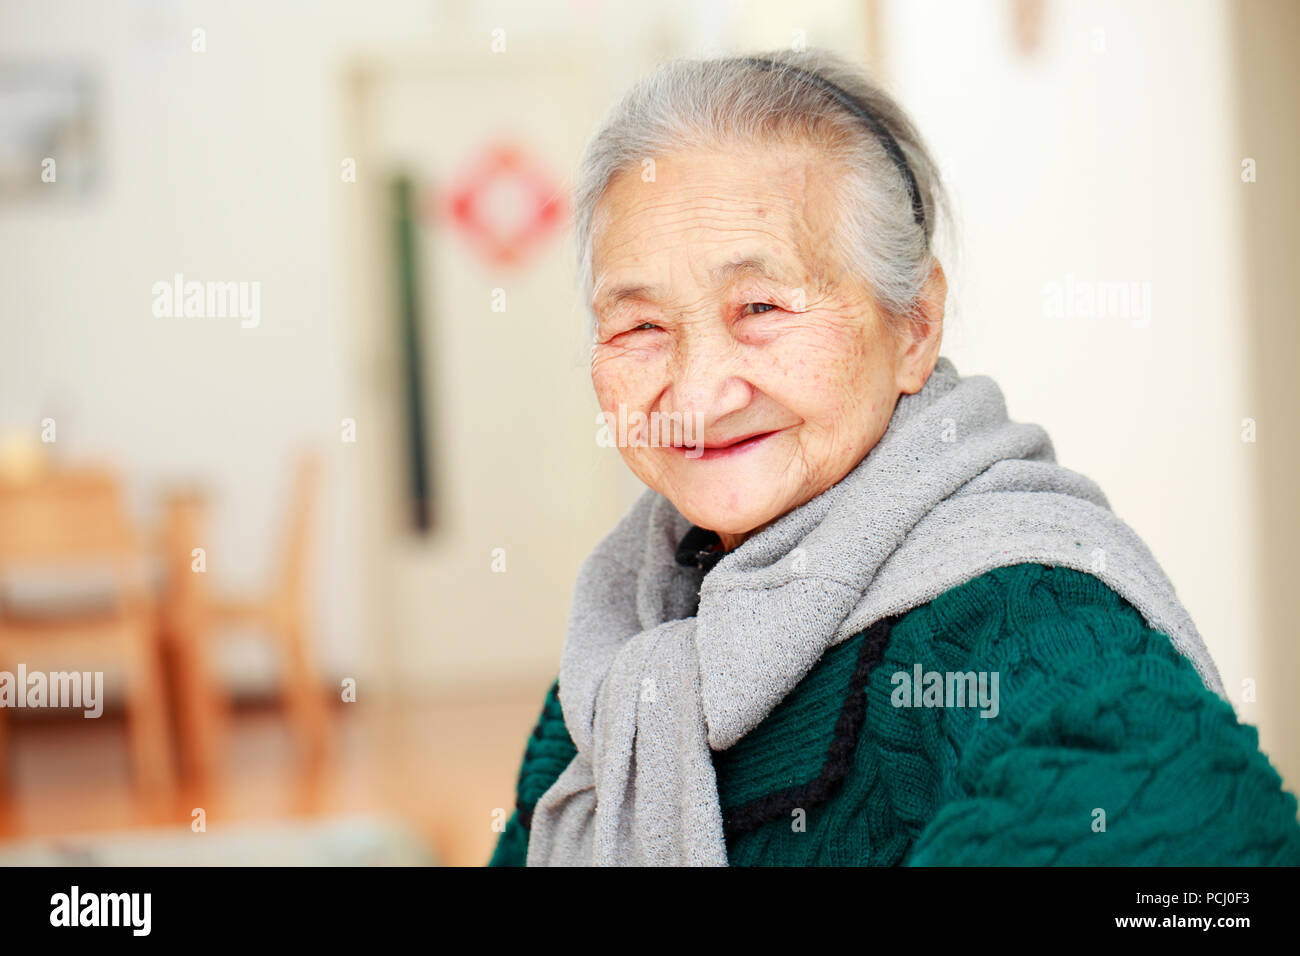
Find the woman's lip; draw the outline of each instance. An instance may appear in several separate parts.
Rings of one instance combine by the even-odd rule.
[[[692,446],[673,446],[674,451],[681,453],[687,458],[702,460],[712,460],[742,454],[760,445],[767,439],[785,429],[772,430],[774,431],[756,433],[724,447]]]

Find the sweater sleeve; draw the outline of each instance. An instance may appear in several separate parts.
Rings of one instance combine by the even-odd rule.
[[[934,718],[934,735],[948,751],[953,781],[904,862],[908,865],[1125,865],[1250,866],[1300,864],[1300,832],[1296,801],[1260,749],[1256,729],[1239,722],[1231,706],[1211,692],[1166,635],[1149,628],[1134,608],[1092,576],[1062,568],[1044,568],[986,619],[981,639],[971,643],[968,667],[999,675],[997,715],[982,718],[972,709],[947,708]]]
[[[559,684],[556,680],[547,693],[540,715],[527,744],[516,784],[516,805],[499,839],[488,865],[496,867],[522,866],[526,864],[529,828],[533,809],[540,798],[569,764],[577,752],[565,725],[558,695]]]

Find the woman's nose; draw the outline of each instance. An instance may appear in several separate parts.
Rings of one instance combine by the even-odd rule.
[[[752,388],[741,372],[733,343],[715,334],[684,343],[671,367],[671,377],[668,399],[668,411],[688,416],[707,426],[748,405],[752,397]]]

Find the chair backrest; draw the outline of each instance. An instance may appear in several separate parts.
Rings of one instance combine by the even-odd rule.
[[[0,570],[21,566],[83,563],[95,561],[124,565],[139,555],[137,537],[123,506],[120,485],[115,475],[107,470],[52,471],[23,481],[0,480]]]

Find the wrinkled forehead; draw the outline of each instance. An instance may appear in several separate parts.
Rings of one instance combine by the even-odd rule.
[[[623,172],[612,179],[592,217],[592,303],[596,308],[608,303],[616,290],[652,285],[664,291],[696,289],[742,270],[727,269],[728,264],[766,262],[781,273],[778,277],[797,286],[824,272],[837,219],[834,198],[840,172],[811,148],[768,146],[671,154]]]

